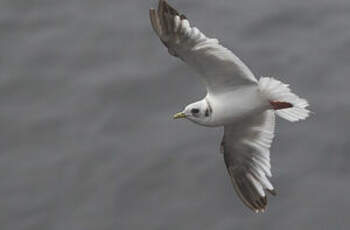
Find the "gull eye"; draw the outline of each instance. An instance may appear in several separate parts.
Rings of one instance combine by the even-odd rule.
[[[199,113],[199,109],[193,108],[192,110],[191,108],[191,113],[194,114],[198,114]]]

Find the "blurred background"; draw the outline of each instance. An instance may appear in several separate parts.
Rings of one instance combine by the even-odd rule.
[[[216,0],[168,0],[171,4],[187,15],[193,24],[210,37],[217,37],[247,63],[256,76],[273,76],[290,84],[297,94],[308,99],[314,113],[308,120],[293,124],[279,119],[272,149],[272,179],[279,196],[269,198],[269,206],[264,214],[256,215],[245,207],[234,192],[219,149],[222,132],[220,128],[204,128],[185,121],[172,121],[172,115],[186,105],[203,97],[205,92],[194,72],[181,62],[170,56],[152,31],[148,17],[148,8],[156,6],[156,1],[96,0],[1,0],[0,6],[0,230],[42,229],[59,230],[208,229],[349,229],[350,185],[349,151],[350,79],[350,0]]]

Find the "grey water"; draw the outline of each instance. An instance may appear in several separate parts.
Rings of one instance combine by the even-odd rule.
[[[220,128],[211,129],[197,126],[187,121],[171,120],[172,114],[181,110],[186,104],[202,98],[206,94],[195,73],[180,61],[170,56],[152,31],[148,18],[148,8],[157,5],[155,0],[140,1],[113,0],[59,0],[1,0],[0,5],[0,230],[48,230],[221,229],[349,229],[350,185],[350,134],[350,0],[232,0],[168,0],[171,4],[186,14],[193,24],[210,37],[216,37],[248,64],[257,77],[272,76],[290,84],[295,93],[309,100],[313,114],[307,121],[292,123],[278,119],[275,139],[271,150],[273,182],[278,193],[277,197],[270,197],[267,212],[257,215],[246,208],[237,197],[229,180],[219,148],[222,132]]]

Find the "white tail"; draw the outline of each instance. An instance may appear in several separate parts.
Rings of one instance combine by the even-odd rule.
[[[283,83],[273,78],[265,77],[261,77],[258,83],[259,89],[264,96],[271,102],[275,101],[292,103],[293,107],[279,110],[275,110],[276,114],[281,117],[292,122],[306,119],[309,115],[310,111],[305,108],[309,105],[306,100],[299,97],[290,91],[289,85]]]

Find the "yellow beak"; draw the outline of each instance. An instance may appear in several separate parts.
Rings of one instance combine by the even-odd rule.
[[[180,113],[176,113],[173,118],[175,119],[184,118],[187,116],[182,112],[178,112]]]

